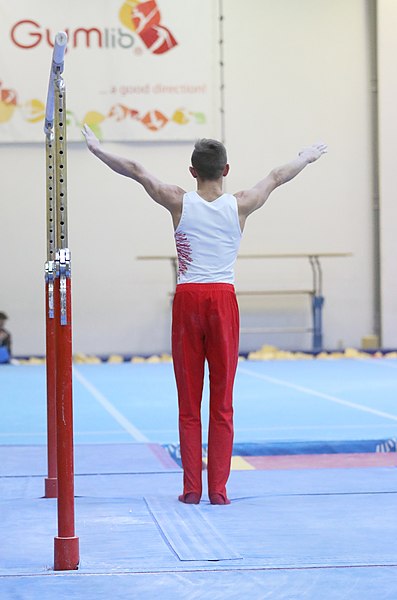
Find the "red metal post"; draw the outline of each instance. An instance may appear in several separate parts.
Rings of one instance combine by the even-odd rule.
[[[60,275],[55,281],[55,313],[57,317],[55,327],[56,357],[56,411],[57,433],[57,462],[58,484],[58,536],[54,538],[54,570],[73,570],[78,568],[79,560],[79,539],[75,534],[74,487],[73,431],[72,384],[72,337],[71,314],[71,278]],[[65,303],[67,323],[61,324],[61,303]],[[61,285],[66,285],[65,293],[61,299],[60,289]]]
[[[46,281],[46,372],[47,394],[47,453],[48,475],[45,479],[45,498],[57,498],[57,463],[56,440],[56,375],[55,352],[55,319],[53,314],[53,291],[50,287],[54,285],[52,281]]]

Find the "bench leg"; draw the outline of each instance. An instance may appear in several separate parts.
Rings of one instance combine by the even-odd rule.
[[[313,330],[313,341],[312,348],[313,352],[318,352],[322,350],[323,346],[322,319],[322,310],[324,302],[324,296],[312,296],[312,308]]]

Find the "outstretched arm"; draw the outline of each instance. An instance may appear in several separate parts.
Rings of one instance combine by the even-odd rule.
[[[106,151],[90,128],[85,124],[82,132],[85,138],[89,150],[115,172],[124,176],[129,177],[141,184],[152,199],[169,210],[174,218],[174,222],[178,222],[182,205],[182,201],[184,190],[178,186],[163,183],[150,173],[139,163],[133,160],[124,158]]]
[[[323,154],[327,152],[327,146],[322,143],[317,143],[300,151],[296,159],[286,164],[272,170],[267,177],[260,181],[251,189],[235,194],[238,202],[240,221],[241,225],[243,226],[247,217],[256,210],[262,207],[273,190],[297,176],[307,165],[319,159]]]

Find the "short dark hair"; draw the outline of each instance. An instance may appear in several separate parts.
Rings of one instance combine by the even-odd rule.
[[[0,311],[0,320],[7,320],[8,318],[8,317],[5,312]]]
[[[216,140],[203,138],[196,141],[192,155],[191,160],[192,165],[201,179],[206,180],[214,180],[219,179],[222,175],[227,162],[227,155],[225,146],[220,142]]]

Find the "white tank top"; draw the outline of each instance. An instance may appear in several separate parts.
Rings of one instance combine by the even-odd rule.
[[[193,191],[185,194],[183,198],[183,206],[181,219],[175,232],[175,239],[178,258],[178,283],[234,283],[234,267],[242,235],[239,221],[236,197],[230,194],[224,194],[213,201],[209,202],[200,197],[197,192]]]

